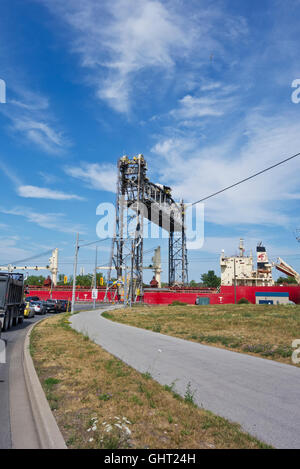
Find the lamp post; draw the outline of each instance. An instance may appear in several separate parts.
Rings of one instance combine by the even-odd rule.
[[[94,279],[94,290],[97,290],[97,278],[96,280],[97,272],[97,247],[96,245],[95,256],[95,262]],[[94,298],[93,301],[93,309],[97,308],[96,307],[96,298]]]
[[[234,257],[234,301],[235,305],[237,303],[237,299],[236,284],[236,261]]]
[[[79,247],[78,242],[79,244],[79,234],[78,232],[76,236],[75,253],[74,259],[73,274],[73,280],[72,297],[71,310],[71,314],[75,313],[74,312],[75,297],[76,291],[76,283],[77,267],[78,255]]]

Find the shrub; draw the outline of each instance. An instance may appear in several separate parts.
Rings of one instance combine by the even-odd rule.
[[[238,302],[238,304],[250,304],[249,300],[245,298],[241,298]]]
[[[176,300],[174,301],[170,304],[167,306],[185,306],[188,304],[183,302]]]

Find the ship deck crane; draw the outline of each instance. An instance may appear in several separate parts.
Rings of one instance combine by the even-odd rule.
[[[274,263],[275,268],[281,272],[291,277],[292,277],[296,280],[298,285],[300,285],[300,274],[288,264],[279,257],[277,263]]]

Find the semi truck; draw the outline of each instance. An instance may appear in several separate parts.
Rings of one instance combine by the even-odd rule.
[[[0,272],[0,333],[7,330],[18,323],[22,323],[24,318],[24,278],[23,274],[15,273],[6,273]]]

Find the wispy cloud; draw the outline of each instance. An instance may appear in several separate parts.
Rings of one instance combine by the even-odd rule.
[[[13,131],[23,135],[27,138],[26,139],[34,143],[48,153],[59,154],[69,145],[62,132],[58,131],[47,122],[43,121],[33,120],[24,116],[17,116],[17,114],[11,115],[11,118],[13,123],[11,127]]]
[[[205,118],[214,117],[220,117],[232,110],[238,103],[238,96],[236,92],[236,87],[230,86],[221,86],[221,84],[211,83],[211,84],[202,85],[200,93],[199,92],[195,95],[188,94],[179,100],[177,108],[172,109],[169,114],[171,117],[185,125],[191,125],[197,121],[201,121]]]
[[[85,233],[86,229],[83,225],[75,223],[75,224],[68,221],[63,213],[57,213],[47,212],[41,213],[34,210],[28,207],[15,207],[11,209],[7,209],[3,207],[0,207],[0,212],[8,215],[19,216],[25,218],[27,222],[35,224],[43,228],[65,233],[73,233],[77,232],[81,233]]]
[[[68,194],[63,192],[46,188],[29,185],[22,185],[17,188],[17,192],[19,196],[26,198],[33,198],[59,200],[85,200],[84,198],[77,195],[72,194]]]
[[[39,0],[67,25],[71,34],[70,49],[79,55],[81,66],[88,71],[88,82],[96,87],[96,95],[115,110],[122,113],[129,113],[133,104],[138,105],[138,95],[142,91],[150,90],[151,86],[163,81],[181,81],[186,84],[187,70],[190,75],[190,81],[194,81],[202,65],[208,63],[212,51],[219,54],[220,58],[226,55],[222,42],[223,38],[218,37],[219,31],[223,31],[227,41],[236,40],[239,35],[246,35],[247,26],[244,18],[227,15],[225,22],[222,16],[222,8],[201,1],[201,8],[194,9],[191,4],[189,9],[181,2],[153,0],[142,0],[134,3],[130,0],[101,1],[89,0],[70,2],[55,0],[48,2]],[[180,61],[181,67],[177,67]]]
[[[205,143],[198,138],[189,134],[179,137],[162,137],[152,149],[153,155],[160,157],[160,177],[174,187],[175,197],[184,197],[185,201],[193,202],[211,194],[278,161],[299,151],[299,139],[300,125],[295,119],[293,114],[277,117],[265,115],[261,112],[253,112],[240,122],[239,128],[227,134],[225,139]],[[299,194],[299,183],[298,172],[300,168],[300,160],[293,160],[292,162],[254,179],[207,201],[205,212],[206,221],[221,225],[246,225],[257,224],[261,226],[296,226],[299,221],[295,219],[291,203],[297,203],[297,199],[293,194]]]
[[[60,200],[86,200],[82,197],[74,194],[69,194],[62,191],[51,189],[44,187],[35,186],[31,185],[25,185],[23,181],[18,176],[15,170],[13,170],[6,164],[0,160],[0,168],[8,178],[12,182],[15,187],[16,193],[21,197],[26,198],[30,198]]]
[[[80,180],[84,183],[90,188],[112,192],[116,191],[117,170],[115,165],[109,164],[100,164],[94,163],[82,162],[80,166],[70,167],[65,167],[65,172],[72,177]]]
[[[59,130],[59,126],[53,116],[53,112],[50,105],[49,99],[41,94],[30,91],[23,86],[19,86],[16,82],[12,82],[10,89],[10,95],[5,106],[1,106],[0,111],[9,119],[10,123],[7,127],[13,135],[35,145],[46,153],[59,155],[69,148],[71,144],[70,139],[66,137],[63,131]]]
[[[11,169],[3,160],[0,160],[0,171],[2,171],[11,182],[16,186],[20,185],[22,184],[21,180],[17,175],[15,169]]]

